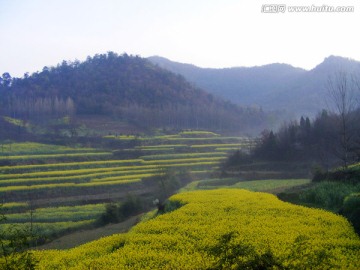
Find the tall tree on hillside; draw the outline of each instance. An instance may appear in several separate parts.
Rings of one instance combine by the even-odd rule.
[[[336,154],[340,159],[343,163],[344,169],[348,166],[353,157],[352,156],[352,148],[354,145],[355,130],[353,129],[355,120],[353,111],[354,112],[356,108],[355,87],[356,86],[350,75],[344,72],[339,71],[339,72],[329,77],[327,83],[326,88],[328,92],[330,101],[332,106],[332,110],[337,114],[338,118],[338,127],[337,125],[339,136],[339,146],[336,150]]]
[[[6,72],[2,74],[1,83],[4,87],[8,87],[10,86],[12,82],[12,78],[10,74],[7,72]]]

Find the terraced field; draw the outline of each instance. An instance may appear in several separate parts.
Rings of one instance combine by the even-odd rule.
[[[303,186],[308,184],[312,181],[309,179],[271,179],[261,180],[241,181],[237,178],[220,178],[222,179],[215,178],[210,179],[206,179],[194,181],[180,190],[183,192],[187,191],[202,190],[206,190],[223,188],[240,189],[244,189],[252,191],[264,192],[276,194],[283,190],[288,189],[295,186]]]
[[[187,171],[197,180],[210,177],[211,173],[227,155],[230,150],[248,147],[250,141],[246,138],[236,137],[223,137],[214,133],[203,131],[185,131],[178,134],[152,137],[118,136],[109,136],[103,139],[118,142],[136,141],[133,147],[110,150],[87,148],[74,148],[62,146],[33,143],[16,143],[0,145],[0,195],[3,208],[8,216],[7,224],[2,225],[2,229],[17,224],[25,224],[31,221],[41,234],[49,235],[60,233],[69,229],[79,228],[92,223],[104,210],[104,204],[113,200],[120,200],[129,194],[152,196],[155,187],[153,182],[147,182],[165,170]],[[90,213],[83,209],[93,209]],[[64,215],[64,209],[70,214]]]

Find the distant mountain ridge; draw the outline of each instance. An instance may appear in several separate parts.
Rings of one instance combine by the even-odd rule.
[[[326,107],[325,97],[326,93],[325,85],[329,76],[340,70],[351,73],[360,73],[360,62],[346,58],[335,56],[329,56],[321,63],[313,69],[309,71],[286,64],[280,64],[276,63],[262,66],[248,67],[238,67],[218,69],[210,68],[202,68],[189,64],[185,64],[174,62],[162,57],[156,56],[148,58],[151,62],[180,75],[184,76],[188,81],[215,95],[232,101],[243,106],[257,106],[269,111],[279,110],[286,111],[289,117],[297,117],[301,115],[313,116],[322,109]]]

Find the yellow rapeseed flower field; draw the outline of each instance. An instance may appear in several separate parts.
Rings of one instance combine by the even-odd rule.
[[[207,191],[196,191],[178,194],[171,197],[170,204],[179,208],[138,224],[129,233],[110,236],[66,251],[39,251],[33,252],[39,261],[38,269],[205,269],[253,269],[264,265],[271,269],[360,269],[360,239],[346,219],[331,212],[294,205],[280,201],[274,195],[237,189],[220,189]]]

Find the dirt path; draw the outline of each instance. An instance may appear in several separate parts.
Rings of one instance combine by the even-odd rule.
[[[126,232],[140,220],[141,214],[130,218],[123,222],[116,224],[111,224],[100,228],[89,230],[84,230],[69,234],[59,238],[47,244],[35,248],[39,250],[56,249],[69,249],[88,242],[93,241],[105,236],[109,236],[113,234]]]

